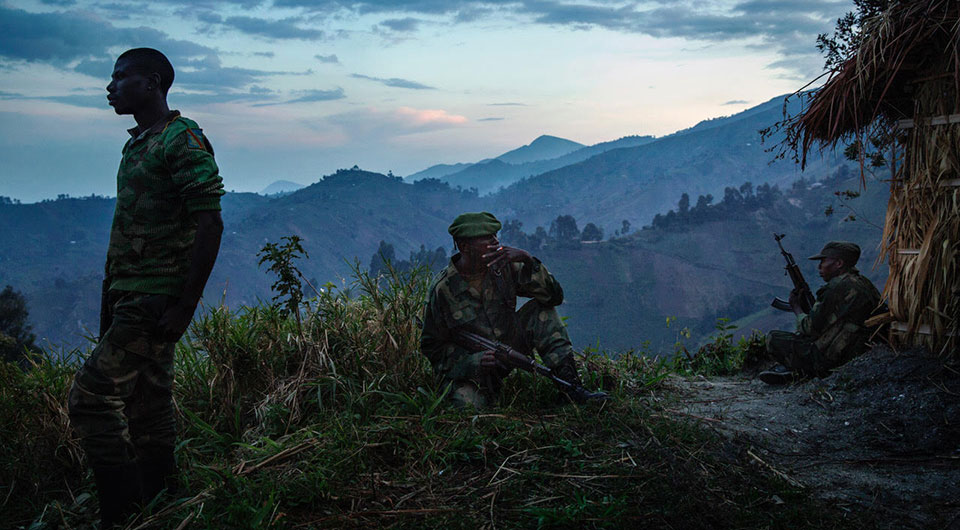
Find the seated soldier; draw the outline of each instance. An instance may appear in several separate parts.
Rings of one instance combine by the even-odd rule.
[[[491,404],[498,394],[503,380],[512,371],[498,362],[492,351],[471,351],[457,338],[456,332],[461,329],[504,343],[529,356],[536,350],[546,366],[562,379],[579,385],[579,379],[568,334],[555,307],[563,301],[563,289],[542,263],[524,250],[501,246],[496,236],[502,225],[490,212],[464,213],[455,219],[448,229],[458,250],[431,289],[425,310],[420,349],[429,359],[442,385],[451,384],[451,398],[459,407],[469,404],[479,408]],[[518,296],[532,298],[517,311],[516,306]]]
[[[803,313],[799,306],[797,292],[791,292],[790,305],[797,317],[797,332],[771,331],[767,338],[767,352],[782,364],[759,374],[760,379],[769,384],[782,384],[793,380],[794,376],[806,377],[827,375],[831,369],[840,366],[865,351],[870,332],[863,323],[880,304],[880,295],[874,285],[854,267],[860,257],[860,249],[855,243],[835,241],[826,244],[820,252],[808,259],[819,260],[818,273],[827,283],[816,292],[816,300],[809,313]]]

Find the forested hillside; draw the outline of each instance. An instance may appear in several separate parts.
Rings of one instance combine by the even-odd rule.
[[[716,315],[738,318],[765,306],[765,299],[786,286],[770,234],[775,230],[789,233],[788,245],[801,255],[814,251],[822,239],[849,236],[871,250],[879,233],[849,231],[863,222],[846,223],[822,213],[836,190],[858,187],[851,173],[837,173],[835,159],[812,160],[805,183],[789,190],[799,173],[787,164],[768,165],[771,155],[760,146],[756,130],[776,119],[780,102],[773,101],[732,117],[712,120],[666,138],[631,137],[574,151],[557,160],[600,152],[587,160],[518,183],[501,192],[483,197],[432,178],[408,183],[399,178],[352,169],[341,170],[295,192],[275,197],[229,192],[223,202],[225,233],[220,256],[206,291],[208,304],[223,300],[233,307],[269,298],[271,279],[258,266],[257,254],[264,244],[288,235],[300,236],[310,257],[301,268],[315,286],[347,277],[355,258],[365,270],[382,241],[392,246],[399,260],[413,252],[452,249],[446,226],[462,211],[489,210],[506,222],[505,240],[527,233],[519,243],[538,253],[563,282],[568,295],[563,310],[578,346],[597,343],[613,348],[636,348],[646,339],[659,349],[676,341],[678,327],[690,326],[695,336],[709,330]],[[38,342],[77,346],[97,325],[100,286],[113,206],[112,198],[64,198],[33,204],[0,203],[0,286],[8,284],[25,295]],[[882,218],[884,185],[871,185],[867,209],[878,224]],[[565,238],[571,223],[578,224],[575,244],[550,244],[549,238]],[[771,203],[771,182],[788,191]],[[607,149],[632,142],[645,143],[639,147]],[[611,242],[579,244],[579,240],[595,241],[612,238]],[[665,325],[666,317],[678,317],[678,324]],[[826,175],[832,180],[806,188]],[[687,206],[677,204],[685,192]],[[654,225],[633,235],[643,225]]]
[[[781,119],[784,98],[779,97],[732,117],[710,120],[688,130],[635,147],[611,150],[582,161],[518,182],[495,196],[498,205],[505,216],[520,219],[528,225],[547,225],[558,213],[569,214],[579,219],[589,219],[611,233],[625,219],[636,226],[649,224],[655,214],[665,212],[681,192],[722,196],[724,188],[749,181],[757,185],[767,183],[785,186],[802,177],[817,180],[833,173],[843,161],[842,155],[828,152],[822,157],[812,157],[802,175],[798,166],[789,161],[770,162],[773,157],[761,143],[758,131]],[[779,137],[771,137],[768,146],[779,141]]]
[[[715,202],[706,196],[684,201],[682,195],[671,212],[657,218],[655,225],[602,243],[549,241],[545,243],[520,236],[518,243],[544,245],[536,253],[563,283],[567,299],[560,311],[567,319],[572,338],[577,346],[599,345],[612,351],[645,348],[644,341],[650,341],[649,352],[670,353],[686,327],[692,340],[683,340],[688,347],[712,331],[719,317],[737,320],[744,333],[776,327],[792,329],[794,316],[768,308],[773,296],[786,297],[791,289],[773,233],[787,233],[784,246],[795,256],[813,289],[822,284],[814,264],[804,258],[816,253],[827,240],[841,239],[857,242],[863,250],[859,268],[881,288],[886,276],[886,266],[874,268],[888,193],[886,185],[875,181],[861,196],[853,198],[845,191],[858,188],[859,175],[843,169],[824,181],[799,180],[785,189],[764,185],[754,190],[750,183],[728,188],[723,198]]]

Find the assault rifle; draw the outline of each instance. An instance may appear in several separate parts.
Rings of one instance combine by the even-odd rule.
[[[560,378],[555,375],[550,368],[538,363],[502,342],[490,339],[465,330],[459,330],[454,333],[465,343],[464,346],[472,349],[493,351],[499,363],[505,366],[517,368],[549,378],[577,403],[582,403],[594,399],[605,400],[609,397],[606,393],[601,391],[593,392],[587,390],[580,385],[576,385]]]
[[[785,236],[785,234],[774,234],[775,239],[786,262],[785,270],[793,283],[800,309],[805,313],[809,313],[815,301],[815,299],[810,289],[792,255],[783,248],[781,241]],[[792,311],[790,303],[776,296],[771,303],[774,308],[784,311]]]

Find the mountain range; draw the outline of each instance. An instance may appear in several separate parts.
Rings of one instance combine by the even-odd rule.
[[[206,292],[207,303],[250,304],[269,298],[272,279],[258,266],[257,252],[267,243],[286,235],[299,235],[310,257],[300,265],[306,277],[321,284],[348,276],[355,258],[364,269],[382,240],[392,244],[400,257],[421,248],[451,247],[446,228],[453,216],[464,211],[489,210],[505,221],[518,220],[529,234],[561,215],[573,215],[581,227],[591,221],[612,235],[627,221],[634,229],[650,223],[655,215],[673,208],[681,193],[723,196],[724,188],[750,182],[779,184],[786,189],[801,175],[791,163],[768,163],[772,157],[760,143],[757,131],[780,118],[781,97],[742,113],[708,122],[663,138],[635,136],[586,147],[560,139],[544,139],[448,175],[410,180],[353,169],[339,171],[292,193],[270,197],[249,193],[228,193],[223,200],[225,231],[221,252]],[[609,336],[608,343],[618,348],[635,346],[670,313],[699,323],[737,292],[758,293],[758,284],[734,284],[713,292],[714,300],[705,304],[685,296],[667,304],[678,278],[693,285],[712,277],[709,270],[736,271],[744,266],[726,257],[744,255],[735,247],[703,246],[703,241],[732,241],[723,233],[734,225],[720,224],[702,229],[699,239],[660,230],[574,250],[543,250],[544,258],[570,293],[561,312],[569,311],[571,333],[580,346]],[[36,333],[54,343],[77,346],[84,331],[96,328],[99,288],[114,200],[93,197],[26,204],[0,204],[0,285],[9,284],[26,295]],[[834,174],[843,161],[829,155],[808,161],[807,179],[821,180]],[[487,167],[527,168],[529,174],[503,172],[488,178],[486,189],[505,185],[504,189],[483,195],[479,186],[467,185],[466,176],[481,180]],[[809,232],[818,241],[841,228],[799,223],[790,229]],[[752,230],[770,232],[783,212],[755,219]],[[629,292],[662,293],[664,303],[648,297],[638,306],[623,298]],[[600,274],[607,268],[625,273],[612,283]],[[633,323],[619,327],[608,324],[621,316]],[[825,202],[833,196],[825,189],[815,189]],[[563,155],[544,160],[531,159],[566,151]],[[793,207],[788,201],[777,208]]]

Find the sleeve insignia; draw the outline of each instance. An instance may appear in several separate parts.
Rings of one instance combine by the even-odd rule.
[[[190,149],[197,149],[206,151],[205,142],[201,128],[186,128],[187,138],[187,147]]]

